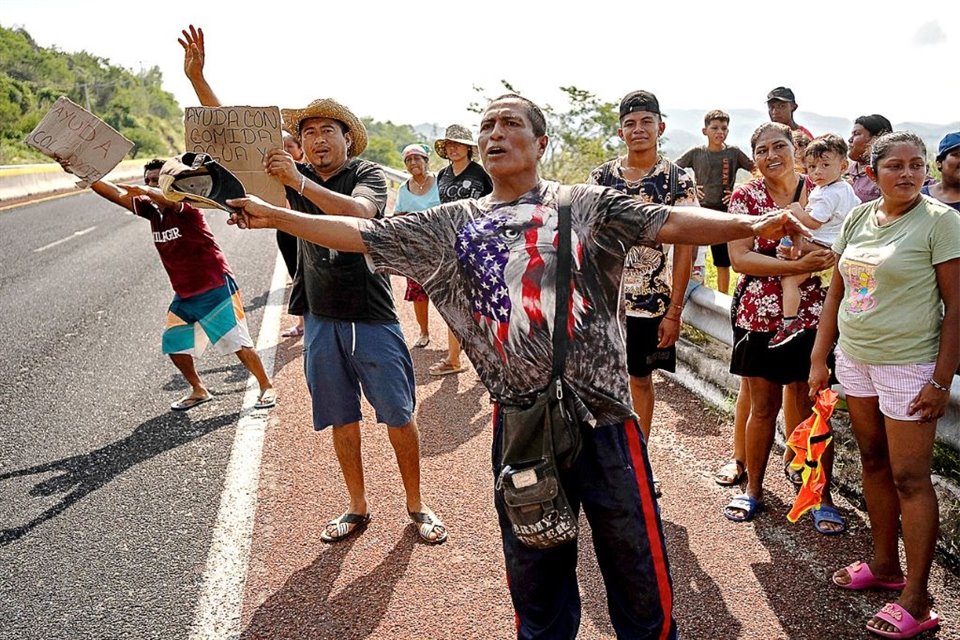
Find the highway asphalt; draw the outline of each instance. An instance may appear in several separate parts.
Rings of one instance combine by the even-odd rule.
[[[183,638],[193,616],[228,456],[248,374],[235,358],[210,354],[199,361],[199,369],[217,400],[182,415],[168,411],[169,404],[183,393],[186,385],[160,349],[160,337],[172,291],[154,248],[148,223],[89,192],[0,211],[0,417],[0,638]],[[224,212],[207,213],[240,285],[255,341],[274,265],[277,247],[271,232],[241,232],[226,225]]]

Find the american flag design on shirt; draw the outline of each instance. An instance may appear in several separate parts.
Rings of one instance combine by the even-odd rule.
[[[537,204],[521,204],[492,216],[468,221],[458,232],[456,248],[458,260],[465,277],[466,290],[475,320],[483,327],[503,361],[508,360],[508,351],[520,348],[534,330],[544,328],[549,336],[553,335],[556,303],[555,282],[558,214],[556,210]],[[588,308],[588,302],[577,289],[575,281],[571,280],[571,299],[567,330],[568,336],[572,339]],[[572,234],[573,270],[579,269],[582,256],[582,245],[576,234]]]
[[[422,212],[370,222],[361,232],[373,267],[413,278],[419,281],[465,351],[492,397],[501,403],[527,404],[550,382],[555,309],[558,184],[542,182],[512,203],[491,203],[488,198],[456,201]],[[620,287],[626,253],[636,245],[653,245],[668,212],[665,207],[642,203],[615,190],[577,184],[571,192],[572,258],[571,298],[568,331],[572,338],[563,376],[578,399],[581,416],[600,425],[618,424],[632,415],[624,345],[624,312]]]

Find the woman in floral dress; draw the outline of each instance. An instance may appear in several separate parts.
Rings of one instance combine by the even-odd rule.
[[[833,255],[828,249],[814,251],[796,260],[779,260],[776,254],[777,242],[754,238],[728,243],[733,269],[741,274],[734,296],[733,308],[734,338],[731,372],[746,378],[751,408],[746,430],[746,467],[749,472],[745,492],[737,496],[724,510],[725,517],[736,522],[750,521],[763,507],[763,479],[775,435],[776,419],[781,408],[784,386],[793,386],[799,415],[806,418],[811,412],[807,381],[816,327],[825,295],[820,279],[814,275],[801,285],[801,301],[798,320],[807,331],[789,344],[774,350],[767,348],[783,317],[781,276],[799,273],[814,273],[833,266]],[[804,177],[795,172],[794,145],[790,128],[776,123],[765,123],[756,130],[751,139],[754,158],[761,177],[744,184],[733,192],[729,207],[731,213],[758,215],[787,207],[794,202],[806,205],[807,189]],[[813,513],[815,528],[823,534],[842,533],[844,522],[825,493],[823,506]]]

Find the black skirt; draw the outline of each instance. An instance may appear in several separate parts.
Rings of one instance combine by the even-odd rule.
[[[816,337],[816,329],[808,329],[785,345],[777,348],[769,348],[768,344],[775,332],[764,332],[750,331],[734,326],[734,343],[731,361],[730,372],[743,377],[759,377],[781,385],[797,382],[805,382],[809,379],[810,357]]]

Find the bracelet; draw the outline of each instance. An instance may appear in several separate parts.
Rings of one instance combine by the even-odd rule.
[[[684,305],[682,304],[671,303],[670,306],[672,308],[676,308],[682,310],[684,307]]]
[[[935,379],[931,378],[928,383],[934,388],[939,391],[944,392],[948,392],[950,391],[949,387],[939,384]]]
[[[304,175],[302,173],[301,175],[301,181],[299,191],[299,195],[302,196],[304,191],[305,187],[306,180]]]
[[[668,315],[666,315],[662,318],[665,320],[677,321],[677,322],[681,321],[679,317],[672,317]]]

